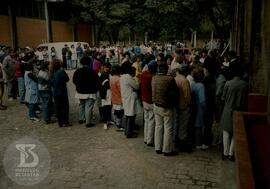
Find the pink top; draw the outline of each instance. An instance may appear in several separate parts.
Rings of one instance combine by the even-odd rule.
[[[101,61],[100,61],[96,59],[94,59],[93,64],[93,68],[92,68],[97,74],[99,72],[101,65]]]

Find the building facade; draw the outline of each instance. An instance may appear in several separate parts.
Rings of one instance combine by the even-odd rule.
[[[72,6],[66,2],[53,2],[45,0],[38,1],[36,0],[30,0],[18,1],[8,0],[1,2],[0,10],[0,26],[1,30],[0,35],[0,44],[13,47],[22,47],[29,46],[36,47],[38,44],[48,42],[84,41],[92,45],[93,41],[92,39],[93,33],[91,23],[85,23],[81,22],[77,19],[80,14],[76,7]]]
[[[232,46],[235,51],[243,58],[242,61],[247,65],[249,72],[250,77],[249,78],[250,89],[248,90],[252,93],[267,95],[269,96],[270,92],[270,10],[270,0],[236,0],[235,13],[233,24],[233,31]]]

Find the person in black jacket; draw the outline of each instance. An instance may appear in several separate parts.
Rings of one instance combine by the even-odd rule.
[[[58,123],[59,127],[66,127],[71,126],[70,122],[69,121],[69,106],[68,93],[66,84],[69,80],[69,78],[67,74],[61,67],[61,61],[57,59],[54,59],[50,67],[51,73],[50,82],[53,90],[53,94],[56,110],[56,114],[58,119]]]
[[[80,61],[80,62],[83,67],[76,70],[73,77],[73,83],[75,84],[76,88],[76,93],[75,98],[79,99],[80,102],[79,107],[79,123],[81,124],[86,123],[86,127],[90,127],[95,125],[91,123],[92,119],[93,109],[96,98],[96,94],[99,88],[99,78],[95,71],[94,71],[88,66],[89,64],[89,57],[83,57]]]

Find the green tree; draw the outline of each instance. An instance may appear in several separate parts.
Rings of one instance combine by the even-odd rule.
[[[126,28],[128,28],[129,33],[141,35],[142,37],[146,31],[150,40],[168,40],[183,39],[185,35],[190,34],[190,30],[194,30],[198,31],[203,30],[207,30],[207,24],[201,25],[206,20],[210,20],[214,27],[217,35],[220,39],[225,39],[228,37],[231,26],[231,11],[233,7],[233,0],[153,0],[98,0],[70,0],[75,4],[82,7],[81,16],[84,20],[92,22],[94,26],[97,26],[97,37],[98,41],[104,39],[105,35],[110,43],[116,43],[119,37],[119,33],[121,30],[121,34],[126,34]]]

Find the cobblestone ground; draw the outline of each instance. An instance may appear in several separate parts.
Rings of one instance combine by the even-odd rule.
[[[171,189],[175,188],[180,189],[211,189],[221,188],[232,189],[236,188],[235,181],[234,164],[227,161],[221,161],[220,151],[216,149],[210,149],[206,151],[196,151],[190,154],[185,153],[181,153],[177,156],[171,157],[165,157],[162,155],[157,155],[152,147],[145,146],[143,142],[143,136],[141,133],[137,139],[126,139],[122,133],[116,131],[112,127],[104,131],[102,125],[98,124],[94,127],[90,128],[86,128],[82,125],[77,124],[78,116],[78,104],[74,99],[74,86],[69,82],[70,100],[70,118],[74,126],[67,128],[59,128],[56,124],[44,125],[42,122],[38,123],[31,122],[27,117],[27,108],[16,101],[9,102],[5,101],[8,106],[8,111],[0,111],[0,189],[23,189],[27,188],[40,189],[69,189],[73,188],[82,189],[122,189],[127,189],[131,188],[138,189],[157,189]],[[32,186],[22,186],[18,185],[8,178],[3,167],[3,156],[9,144],[19,139],[24,136],[28,136],[42,142],[47,148],[50,154],[51,160],[51,167],[48,177],[36,185]]]

